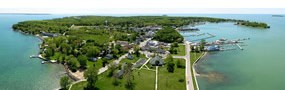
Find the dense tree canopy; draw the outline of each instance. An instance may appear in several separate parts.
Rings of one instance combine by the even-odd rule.
[[[164,29],[158,31],[154,37],[154,39],[158,40],[159,41],[170,43],[177,42],[183,42],[184,39],[182,35],[180,35],[177,31],[170,27],[167,27],[163,28]]]

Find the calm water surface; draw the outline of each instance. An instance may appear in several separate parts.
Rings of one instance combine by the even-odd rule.
[[[11,28],[12,25],[20,21],[31,20],[38,20],[54,18],[63,16],[55,15],[0,15],[0,70],[1,74],[0,75],[0,90],[51,90],[55,89],[59,87],[59,80],[60,76],[64,73],[64,69],[61,65],[53,64],[41,64],[41,61],[38,59],[30,59],[29,56],[35,54],[39,53],[39,48],[40,40],[34,36],[21,34],[22,33],[14,32]]]
[[[196,69],[200,74],[197,79],[199,84],[200,90],[285,90],[285,77],[285,52],[285,39],[285,17],[271,17],[271,15],[191,15],[194,16],[205,16],[225,18],[239,19],[255,21],[259,21],[268,23],[272,27],[269,29],[260,29],[240,26],[236,26],[231,23],[209,24],[198,26],[201,30],[200,33],[210,33],[216,35],[216,38],[207,39],[207,41],[211,41],[216,40],[222,38],[233,39],[246,38],[250,38],[250,40],[244,41],[243,46],[244,50],[234,50],[215,52],[211,52],[196,65]],[[187,38],[189,41],[204,37],[197,37],[193,38],[189,37]],[[185,32],[187,33],[180,33],[184,35],[194,34]],[[237,48],[235,45],[230,48]]]

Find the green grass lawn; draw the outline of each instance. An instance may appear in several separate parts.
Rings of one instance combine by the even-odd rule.
[[[167,66],[159,67],[158,78],[158,90],[186,90],[186,86],[185,73],[185,68],[186,67],[182,68],[177,68],[175,64],[175,66],[174,73],[169,73],[167,70]],[[185,66],[185,61],[184,59],[174,59],[174,63],[176,64],[177,60],[180,60],[182,64],[183,65]],[[179,79],[183,79],[184,80],[183,82],[179,82]],[[167,62],[166,60],[165,62]]]
[[[71,90],[83,90],[86,85],[87,85],[87,81],[85,81],[77,83],[72,86]]]
[[[102,60],[100,59],[95,62],[91,61],[87,61],[87,67],[91,67],[94,63],[95,65],[95,67],[98,71],[98,69],[102,68],[103,64],[102,66]]]
[[[135,90],[154,90],[155,80],[155,72],[153,71],[145,70],[141,69],[143,70],[136,70],[133,72],[135,85]],[[100,90],[126,90],[125,85],[125,78],[121,79],[119,79],[120,84],[118,86],[114,86],[112,83],[114,79],[115,78],[106,77],[101,78],[98,82],[97,85]]]
[[[135,80],[134,78],[135,86],[135,90],[154,90],[155,84],[155,73],[156,72],[147,70],[141,69],[143,70],[134,70],[133,73]],[[119,79],[120,84],[118,86],[114,86],[112,83],[114,79],[115,78],[110,77],[106,77],[107,73],[102,73],[104,74],[99,75],[98,80],[97,84],[96,82],[97,87],[101,90],[126,90],[125,85],[125,79]],[[75,84],[72,86],[72,90],[83,90],[84,88],[87,84],[87,82],[82,82]]]
[[[182,56],[186,55],[185,49],[185,45],[178,45],[178,47],[173,48],[176,49],[177,49],[177,54],[171,54],[174,55]]]
[[[202,56],[204,52],[200,52],[198,53],[194,52],[190,52],[190,56],[191,66],[193,66],[194,62],[200,57],[201,57],[201,54]],[[194,75],[192,67],[191,67],[192,77],[192,81],[194,85],[194,89],[197,90],[196,81],[194,77]]]

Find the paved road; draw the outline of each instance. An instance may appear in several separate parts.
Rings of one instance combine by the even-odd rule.
[[[186,53],[186,55],[184,56],[173,56],[173,58],[182,58],[186,60],[186,74],[185,72],[186,76],[186,86],[187,90],[194,90],[194,85],[192,81],[193,78],[192,77],[191,67],[190,60],[190,43],[186,41],[184,42],[186,49],[185,47]]]

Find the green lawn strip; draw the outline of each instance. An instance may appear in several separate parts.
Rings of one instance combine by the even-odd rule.
[[[185,45],[181,44],[179,44],[178,47],[173,48],[177,50],[177,54],[171,54],[174,55],[182,56],[186,55],[185,49]]]
[[[183,59],[174,59],[174,63],[176,64],[177,60],[180,60],[182,64],[183,66],[184,64],[184,68],[177,68],[175,65],[174,73],[169,73],[167,70],[167,66],[159,67],[158,78],[158,90],[186,90],[185,77],[185,60]],[[184,80],[183,82],[179,82],[179,79],[183,79]],[[165,62],[167,62],[166,60]]]
[[[192,66],[193,66],[196,60],[200,57],[201,57],[201,54],[202,56],[204,52],[200,52],[198,53],[194,52],[190,52],[190,56],[191,66],[192,77],[192,81],[194,85],[194,90],[197,90],[197,87],[195,77]]]

